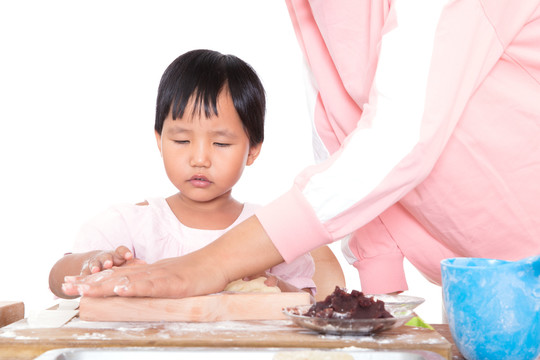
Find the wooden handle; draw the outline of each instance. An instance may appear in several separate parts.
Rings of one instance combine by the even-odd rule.
[[[24,302],[0,302],[0,327],[8,325],[24,318]]]

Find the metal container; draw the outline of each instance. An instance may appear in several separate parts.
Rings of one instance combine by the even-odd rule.
[[[375,351],[356,348],[334,349],[309,349],[287,348],[228,348],[224,349],[202,348],[151,348],[147,347],[133,348],[71,348],[51,350],[39,356],[36,360],[87,360],[91,359],[108,360],[117,360],[121,359],[140,360],[146,359],[159,360],[179,359],[186,360],[206,360],[211,359],[234,360],[272,360],[279,354],[283,356],[294,352],[297,356],[305,354],[309,358],[315,356],[328,355],[324,359],[332,360],[331,355],[349,354],[354,360],[444,360],[440,355],[429,351]]]

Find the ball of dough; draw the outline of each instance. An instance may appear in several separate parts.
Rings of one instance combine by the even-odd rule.
[[[278,293],[282,291],[276,286],[268,286],[263,282],[268,278],[264,277],[260,277],[253,280],[247,281],[241,280],[243,279],[236,280],[230,283],[226,286],[225,291],[236,292],[248,292],[271,293]]]

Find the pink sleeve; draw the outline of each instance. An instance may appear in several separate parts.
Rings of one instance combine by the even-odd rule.
[[[348,239],[343,241],[342,246],[343,252],[348,261],[357,269],[360,279],[362,292],[372,294],[381,294],[398,291],[404,291],[408,289],[403,266],[403,261],[404,255],[400,249],[380,217],[378,217],[359,229]]]
[[[286,262],[290,262],[299,256],[312,250],[322,245],[328,244],[333,241],[331,234],[327,232],[316,216],[313,210],[302,195],[298,188],[294,187],[291,190],[269,204],[257,210],[255,214],[261,223],[266,232],[280,252]]]

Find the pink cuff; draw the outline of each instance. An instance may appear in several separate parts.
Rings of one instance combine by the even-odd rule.
[[[393,253],[365,259],[354,262],[353,266],[358,270],[362,291],[367,294],[383,294],[400,291],[406,291],[408,288],[403,267],[403,256],[399,253]]]
[[[294,260],[298,257],[320,246],[325,245],[333,241],[332,238],[317,218],[315,213],[298,188],[294,187],[293,188],[269,204],[257,210],[255,214],[275,246],[280,253],[284,260],[288,263]]]

